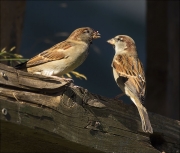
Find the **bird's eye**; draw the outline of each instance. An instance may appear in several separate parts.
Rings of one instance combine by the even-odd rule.
[[[123,41],[123,40],[122,36],[121,38],[116,39],[119,41]]]
[[[89,30],[85,29],[87,30],[84,30],[84,33],[89,33]]]

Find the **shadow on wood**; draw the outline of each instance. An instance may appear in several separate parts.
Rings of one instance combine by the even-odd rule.
[[[52,135],[54,134],[76,143],[105,152],[120,153],[118,152],[128,153],[132,152],[139,153],[158,153],[159,151],[163,152],[179,152],[180,150],[179,142],[180,130],[180,121],[170,119],[160,115],[149,112],[149,117],[151,121],[154,132],[152,135],[142,132],[140,118],[137,109],[132,105],[128,105],[121,102],[88,92],[88,90],[81,87],[78,87],[71,83],[65,82],[61,82],[54,80],[51,78],[39,75],[35,75],[20,71],[2,64],[0,64],[0,88],[1,118],[3,120],[32,128],[50,132]]]
[[[50,133],[41,129],[32,129],[24,126],[1,120],[1,147],[0,152],[4,153],[9,152],[17,153],[22,152],[24,153],[29,152],[34,153],[32,152],[36,152],[45,153],[43,152],[52,153],[67,153],[65,152],[72,153],[85,153],[89,152],[94,153],[101,153],[100,151],[69,141],[55,134]]]

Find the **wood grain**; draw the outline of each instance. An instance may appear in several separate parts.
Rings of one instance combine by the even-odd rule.
[[[88,92],[88,90],[83,88],[61,82],[56,84],[57,81],[52,80],[39,75],[34,75],[24,72],[18,71],[18,74],[27,81],[19,84],[19,75],[17,75],[17,71],[10,67],[0,64],[0,73],[2,72],[6,74],[8,80],[4,81],[4,77],[0,75],[0,95],[1,111],[4,107],[7,111],[7,115],[0,114],[1,120],[3,120],[36,129],[44,130],[56,135],[66,138],[66,139],[97,150],[110,153],[120,153],[118,152],[128,153],[132,152],[137,153],[156,153],[164,151],[165,152],[179,152],[180,148],[179,144],[180,140],[180,122],[154,113],[148,112],[154,132],[152,135],[145,133],[141,130],[141,121],[137,110],[135,106],[125,104],[118,100],[111,99]],[[42,82],[37,86],[38,81]],[[31,81],[31,84],[25,83]]]

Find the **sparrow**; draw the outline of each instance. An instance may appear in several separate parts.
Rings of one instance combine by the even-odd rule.
[[[114,49],[115,49],[115,53],[111,66],[112,66],[114,78],[117,84],[123,92],[125,95],[129,96],[132,101],[136,106],[138,110],[141,119],[142,125],[142,130],[145,132],[149,133],[153,133],[153,130],[146,109],[143,105],[145,98],[146,83],[144,70],[141,62],[139,58],[136,50],[136,46],[134,40],[130,37],[126,35],[118,35],[113,38],[107,41],[109,44],[113,45]]]
[[[42,52],[37,55],[29,60],[25,62],[15,66],[15,68],[35,74],[38,74],[52,77],[57,78],[58,75],[58,77],[75,69],[82,64],[85,60],[88,54],[88,50],[91,43],[92,45],[92,40],[95,39],[100,38],[100,34],[98,31],[94,31],[92,28],[88,27],[83,27],[77,29],[73,31],[67,39]]]

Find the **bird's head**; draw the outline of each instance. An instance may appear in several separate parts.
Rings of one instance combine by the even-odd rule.
[[[121,53],[119,54],[126,53],[133,54],[137,54],[136,51],[136,46],[134,40],[130,37],[126,35],[118,35],[113,38],[108,40],[107,42],[113,46],[116,52],[117,53]]]
[[[100,37],[100,33],[97,31],[96,31],[89,27],[81,27],[83,28],[79,28],[75,30],[74,30],[68,38],[69,39],[70,39],[78,41],[83,41],[87,43],[91,43],[93,39],[101,38]]]

